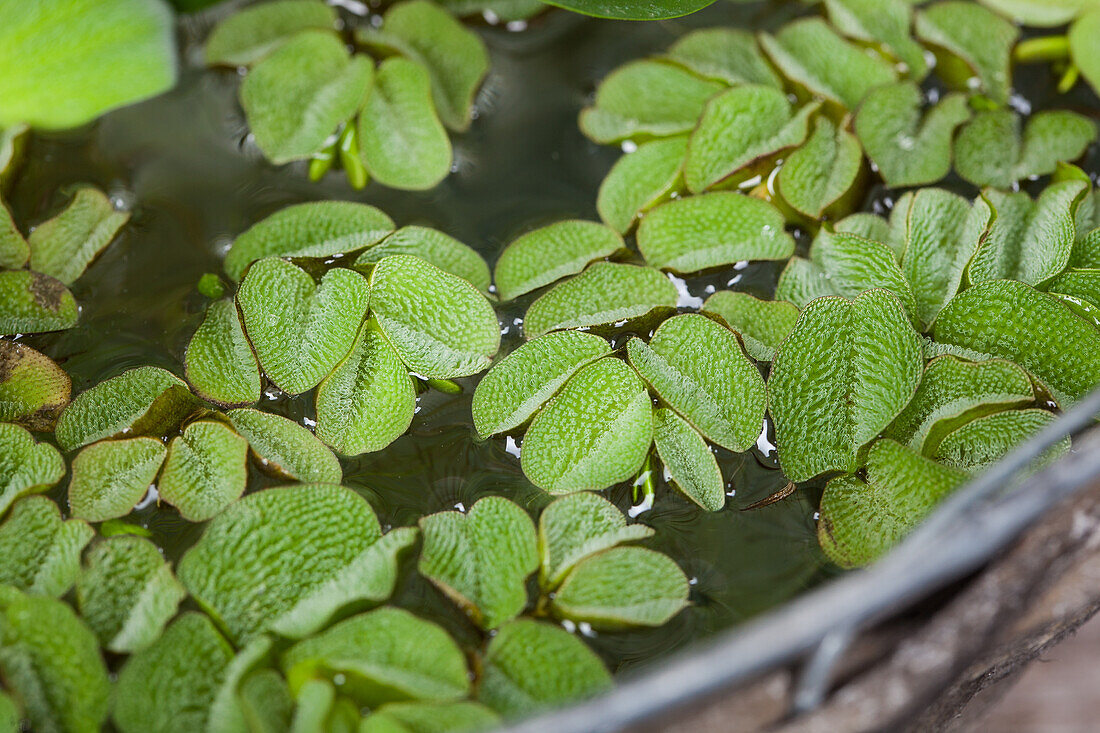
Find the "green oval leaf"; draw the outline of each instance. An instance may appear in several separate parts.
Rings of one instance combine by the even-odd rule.
[[[709,297],[704,303],[703,311],[720,316],[730,328],[741,336],[745,350],[749,356],[760,361],[772,361],[776,350],[794,327],[799,315],[799,309],[791,303],[784,301],[768,301],[759,299],[746,293],[730,291],[720,291]]]
[[[394,348],[372,319],[364,323],[349,354],[318,387],[316,399],[317,437],[343,455],[354,455],[381,450],[402,435],[411,424],[416,406],[416,392],[411,378]]]
[[[723,84],[702,79],[678,66],[657,61],[642,60],[629,63],[617,69],[603,79],[597,90],[593,106],[587,107],[580,114],[579,123],[582,133],[597,143],[614,143],[634,137],[665,137],[692,131],[707,100],[724,88]]]
[[[65,210],[51,219],[37,226],[27,239],[30,249],[30,267],[69,285],[76,281],[89,265],[115,237],[130,218],[129,213],[117,211],[107,196],[95,188],[85,187],[79,189]]]
[[[312,677],[332,678],[338,676],[344,680],[338,684],[340,693],[353,699],[358,705],[376,707],[387,702],[410,700],[450,701],[466,698],[471,688],[465,656],[444,629],[399,608],[385,607],[344,620],[315,636],[297,643],[282,655],[281,662],[293,693]]]
[[[475,427],[482,438],[521,426],[558,391],[563,384],[582,367],[611,352],[609,344],[603,339],[591,334],[576,332],[557,332],[521,344],[517,349],[493,366],[477,385],[472,402],[472,412]]]
[[[481,292],[488,293],[491,283],[489,267],[479,254],[470,247],[442,232],[423,226],[404,226],[379,243],[370,247],[359,256],[355,263],[356,268],[363,269],[378,262],[387,257],[397,255],[410,255],[425,260],[439,269],[468,281]]]
[[[942,311],[933,329],[933,338],[939,342],[1010,360],[1024,367],[1051,389],[1056,397],[1066,406],[1084,397],[1100,382],[1100,331],[1062,304],[1022,283],[1011,281],[991,281],[973,286],[956,296]]]
[[[745,85],[729,89],[709,100],[690,139],[684,171],[686,185],[691,192],[701,192],[727,179],[746,167],[802,143],[808,134],[809,119],[818,106],[810,103],[793,114],[788,98],[776,87],[761,85]]]
[[[980,89],[998,104],[1007,103],[1011,82],[1011,52],[1020,31],[1011,23],[976,3],[959,0],[946,0],[920,10],[916,16],[915,30],[918,38],[933,48],[937,57],[937,73],[940,78],[961,89],[974,90],[969,80],[976,76],[980,82]]]
[[[387,257],[376,265],[371,276],[371,310],[380,328],[409,369],[426,378],[450,379],[475,374],[487,368],[500,343],[500,331],[495,312],[484,296],[467,281],[445,272],[425,261],[408,255]]]
[[[288,206],[256,223],[235,239],[225,258],[224,269],[233,280],[239,280],[250,263],[272,256],[325,258],[344,253],[353,252],[378,243],[394,231],[395,225],[391,218],[379,209],[363,204],[344,201],[321,201]]]
[[[352,57],[335,34],[327,31],[307,30],[295,35],[257,64],[244,79],[240,88],[240,100],[257,145],[267,158],[277,165],[310,157],[321,149],[339,125],[355,115],[362,106],[371,84],[373,68],[369,60],[361,56]]]
[[[56,438],[63,449],[69,451],[106,438],[136,435],[165,436],[197,409],[197,402],[182,380],[166,370],[154,367],[138,367],[100,383],[77,396],[62,413],[56,427]]]
[[[193,522],[205,521],[219,513],[243,494],[247,483],[248,441],[222,422],[202,420],[189,424],[180,435],[172,439],[158,484],[159,498],[178,509],[183,518]]]
[[[251,451],[263,470],[280,478],[310,483],[339,483],[342,479],[342,470],[338,459],[327,447],[306,428],[284,417],[251,409],[243,408],[229,411],[227,415],[237,431],[248,440]]]
[[[71,379],[53,360],[21,343],[0,339],[0,421],[17,422],[34,431],[49,431],[53,429],[60,413],[68,405],[71,392]]]
[[[1056,420],[1055,416],[1046,410],[1036,409],[1007,410],[979,417],[959,427],[944,437],[935,450],[933,457],[943,463],[970,472],[980,472],[995,463],[1040,430]],[[1071,441],[1067,436],[1050,449],[1032,466],[1031,471],[1068,453]]]
[[[448,135],[437,115],[431,96],[432,89],[428,71],[421,64],[399,57],[385,60],[378,69],[359,118],[358,129],[362,162],[373,177],[384,185],[405,190],[426,190],[434,187],[449,174],[452,163],[452,149]]]
[[[622,238],[617,232],[599,223],[577,220],[565,220],[540,228],[523,235],[510,243],[500,255],[494,270],[494,278],[501,300],[510,300],[554,282],[564,277],[581,272],[591,262],[608,257],[626,248]]]
[[[73,731],[89,733],[100,730],[108,715],[111,689],[106,667],[100,655],[95,637],[66,604],[47,597],[24,594],[8,586],[0,586],[0,672],[6,685],[23,704],[24,713],[34,731]]]
[[[802,146],[790,153],[780,170],[776,182],[779,194],[795,210],[814,219],[821,218],[825,212],[849,193],[856,184],[863,169],[863,154],[858,140],[846,130],[838,127],[825,116],[815,119],[814,131]]]
[[[0,423],[0,455],[6,457],[0,463],[0,518],[20,497],[44,492],[56,484],[65,474],[65,464],[57,450],[49,443],[37,443],[31,434],[23,428],[12,424]]]
[[[466,514],[455,511],[442,512],[423,517],[419,523],[424,539],[417,569],[484,629],[493,629],[519,615],[527,604],[526,579],[536,570],[539,562],[534,524],[524,510],[508,500],[498,497],[487,497],[477,501]]]
[[[690,500],[707,511],[718,511],[724,507],[726,497],[723,477],[714,455],[703,437],[693,426],[671,409],[661,408],[654,412],[654,441],[660,458],[672,483]]]
[[[73,295],[63,283],[46,275],[25,270],[0,271],[0,335],[10,335],[49,332],[72,328],[77,322],[79,310]]]
[[[237,294],[237,300],[245,330],[265,374],[280,389],[291,394],[300,394],[316,386],[349,352],[367,310],[370,288],[365,278],[353,270],[342,268],[330,269],[318,283],[302,269],[282,259],[268,258],[255,263],[248,271]]]
[[[8,518],[0,527],[0,584],[14,587],[29,593],[54,597],[61,597],[72,587],[80,571],[80,554],[95,533],[84,520],[62,520],[58,507],[47,497],[31,496],[15,503]]]
[[[643,218],[638,228],[637,239],[639,250],[651,266],[684,274],[743,261],[787,259],[794,253],[794,239],[785,231],[783,217],[773,205],[760,199],[734,192],[715,192],[674,200],[656,207]]]
[[[702,77],[730,85],[749,84],[765,84],[779,88],[783,83],[764,58],[752,34],[744,30],[732,28],[704,28],[684,34],[667,50],[666,57]]]
[[[584,643],[561,628],[529,619],[520,619],[503,626],[490,642],[485,655],[477,694],[480,701],[508,718],[559,706],[595,695],[610,688],[613,682],[602,661]]]
[[[68,501],[73,516],[95,522],[126,516],[145,495],[156,478],[165,458],[166,450],[162,442],[153,438],[140,437],[116,440],[104,440],[86,447],[72,460],[72,475],[68,490]]]
[[[208,401],[223,406],[252,404],[259,400],[261,393],[261,376],[258,363],[243,330],[235,301],[228,298],[211,303],[201,324],[187,346],[185,357],[185,375],[196,394]]]
[[[97,636],[106,649],[116,653],[131,653],[149,646],[158,638],[187,594],[155,545],[143,538],[124,534],[100,542],[88,554],[85,566],[76,582],[77,603],[82,617]]]
[[[631,368],[618,359],[603,358],[580,369],[534,418],[523,440],[521,458],[522,470],[534,484],[552,493],[568,493],[587,490],[599,490],[630,478],[640,469],[652,442],[652,409],[651,400],[643,382]]]
[[[601,219],[609,226],[623,234],[629,231],[638,217],[671,195],[680,185],[688,138],[684,135],[661,140],[655,140],[642,144],[632,153],[624,155],[614,164],[600,185],[596,205]]]
[[[886,428],[910,401],[919,384],[923,362],[920,336],[912,329],[898,300],[886,291],[873,288],[852,301],[832,297],[815,300],[806,307],[790,335],[777,352],[768,383],[769,410],[775,425],[779,461],[788,480],[802,482],[829,471],[853,472],[861,465],[860,451]]]
[[[210,34],[205,47],[205,62],[209,65],[218,65],[238,67],[252,65],[304,30],[334,30],[337,18],[335,9],[317,0],[276,0],[249,7],[234,13],[219,23]]]
[[[579,623],[586,622],[598,629],[620,629],[635,626],[661,626],[686,607],[689,589],[688,580],[674,561],[659,552],[639,547],[623,547],[608,550],[587,558],[578,563],[556,592],[552,604],[553,614]]]
[[[304,637],[322,627],[337,610],[354,601],[381,601],[391,595],[396,577],[396,553],[413,541],[416,531],[401,527],[384,536],[369,504],[354,492],[335,485],[309,484],[259,491],[235,503],[210,523],[200,540],[182,557],[177,574],[186,588],[236,643],[244,643],[267,630],[292,638]]]
[[[715,321],[699,314],[683,314],[664,321],[647,344],[635,336],[627,345],[630,362],[665,404],[677,411],[708,439],[735,452],[743,451],[755,443],[760,433],[766,407],[765,385],[757,367],[747,359],[735,334]]]

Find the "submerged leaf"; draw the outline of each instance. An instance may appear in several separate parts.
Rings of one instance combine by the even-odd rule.
[[[735,192],[714,192],[678,199],[658,206],[643,218],[637,233],[638,248],[652,267],[687,273],[747,260],[780,260],[792,256],[794,249],[794,239],[785,231],[783,217],[771,203]]]
[[[467,245],[442,232],[423,226],[405,226],[392,233],[379,243],[370,247],[359,256],[355,263],[357,269],[363,270],[387,257],[397,255],[412,255],[424,260],[444,271],[468,281],[480,291],[488,293],[491,283],[489,267],[478,253]]]
[[[698,314],[683,314],[665,321],[654,333],[648,344],[635,336],[627,345],[630,362],[664,402],[684,417],[709,440],[734,452],[744,451],[754,444],[759,435],[766,407],[765,385],[757,367],[747,359],[735,334],[715,321]]]
[[[777,177],[778,192],[787,203],[797,211],[811,218],[820,218],[828,208],[840,201],[855,185],[863,168],[863,154],[858,140],[846,130],[838,127],[826,117],[820,117],[815,122],[814,131],[804,144],[788,156]]]
[[[908,404],[919,384],[923,360],[920,337],[909,324],[897,299],[886,291],[873,288],[852,301],[831,297],[810,302],[776,356],[768,383],[769,407],[775,426],[780,463],[787,478],[797,483],[829,471],[853,472],[860,466],[860,453]]]
[[[580,640],[559,627],[528,619],[520,619],[503,626],[490,642],[484,657],[477,695],[480,701],[505,716],[512,717],[562,705],[595,695],[611,687],[612,681],[602,661]]]
[[[209,65],[219,65],[236,67],[252,65],[304,30],[334,30],[337,16],[334,8],[318,0],[275,0],[251,6],[234,13],[217,25],[211,33],[205,47],[205,62]]]
[[[236,502],[209,524],[201,539],[185,554],[178,567],[179,579],[195,598],[226,630],[231,640],[243,644],[265,630],[299,639],[321,628],[338,609],[354,601],[381,601],[391,595],[396,577],[396,554],[415,539],[415,530],[399,528],[384,536],[369,504],[356,493],[336,485],[308,484],[262,490]]]
[[[1096,123],[1084,116],[1065,110],[1052,110],[1040,112],[1029,118],[1022,133],[1020,116],[1009,110],[982,111],[960,131],[956,144],[956,168],[960,176],[975,185],[1011,188],[1017,181],[1053,173],[1059,163],[1079,159],[1097,135]]]
[[[219,513],[243,494],[247,483],[248,441],[222,422],[211,420],[201,420],[192,423],[178,436],[172,439],[158,485],[159,498],[178,509],[183,518],[193,522],[205,521]]]
[[[794,327],[800,310],[790,302],[776,300],[772,301],[761,300],[746,293],[730,291],[721,291],[709,297],[704,303],[703,310],[720,316],[743,339],[745,350],[749,356],[760,361],[772,361],[776,350]]]
[[[526,579],[537,569],[539,560],[534,526],[526,512],[514,503],[500,497],[487,497],[477,501],[466,514],[455,511],[442,512],[424,517],[419,522],[424,540],[417,569],[485,629],[493,629],[519,615],[527,604]]]
[[[144,437],[124,439],[102,441],[83,448],[71,462],[72,475],[68,490],[68,501],[73,516],[95,522],[126,516],[146,494],[153,483],[165,459],[166,449],[159,439]]]
[[[34,431],[48,431],[53,429],[59,415],[69,402],[71,390],[71,379],[53,360],[21,343],[0,339],[0,421],[17,422]]]
[[[671,480],[688,499],[708,511],[718,511],[724,507],[726,498],[723,478],[716,460],[705,440],[691,424],[671,409],[661,408],[654,412],[654,440],[658,454]]]
[[[482,438],[516,428],[524,423],[555,394],[570,377],[587,364],[611,352],[610,346],[605,340],[594,335],[580,332],[566,331],[552,333],[522,344],[514,351],[493,366],[477,385],[472,402],[472,414],[475,427]]]
[[[261,376],[258,363],[242,326],[235,301],[229,297],[212,303],[209,307],[203,321],[189,343],[185,355],[185,375],[195,392],[205,400],[224,406],[253,404],[261,397]]]
[[[37,226],[27,239],[30,249],[30,268],[55,278],[70,286],[111,241],[130,218],[129,213],[117,211],[108,197],[95,188],[85,187],[78,190],[66,209],[53,218]]]
[[[510,300],[554,282],[564,277],[581,272],[591,262],[608,257],[625,248],[622,237],[609,227],[593,222],[578,220],[565,220],[528,232],[510,243],[500,255],[494,270],[494,277],[501,300]]]
[[[622,156],[612,167],[600,185],[596,205],[601,219],[609,226],[623,234],[629,231],[637,218],[672,194],[680,184],[688,140],[687,136],[676,136],[666,139],[654,140],[641,145],[632,153]]]
[[[551,493],[566,493],[588,490],[599,490],[632,477],[642,465],[652,442],[652,405],[644,384],[635,372],[622,361],[612,358],[603,358],[580,369],[534,418],[523,440],[521,458],[522,470],[534,484]]]
[[[31,496],[15,503],[7,519],[0,526],[0,585],[14,587],[32,594],[59,597],[67,593],[79,575],[81,553],[95,533],[86,522],[76,519],[62,520],[58,507],[47,497]]]
[[[0,335],[9,335],[50,332],[72,328],[77,322],[79,310],[73,295],[63,283],[46,275],[25,270],[0,271]]]
[[[0,518],[20,497],[44,492],[56,484],[65,475],[65,464],[57,450],[50,444],[36,442],[31,434],[20,426],[0,422],[0,477]]]
[[[342,479],[342,470],[338,459],[327,447],[306,428],[284,417],[251,409],[242,408],[229,411],[227,415],[238,432],[248,440],[251,451],[264,471],[285,479],[297,480],[306,483],[339,483]]]
[[[130,535],[121,535],[99,542],[88,554],[85,567],[76,582],[77,602],[81,615],[107,649],[116,653],[131,653],[148,646],[157,639],[170,619],[175,615],[178,605],[186,596],[186,592],[177,580],[157,547],[148,540]]]
[[[525,338],[533,339],[554,330],[588,327],[640,317],[660,307],[675,307],[679,299],[676,287],[665,275],[656,269],[631,265],[600,262],[592,265],[576,277],[559,284],[533,302],[526,312],[523,326]]]

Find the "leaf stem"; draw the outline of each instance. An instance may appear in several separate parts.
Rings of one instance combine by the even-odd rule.
[[[331,168],[334,161],[336,150],[336,142],[333,142],[315,154],[311,159],[309,165],[309,179],[314,182],[319,181]]]
[[[655,481],[653,476],[652,463],[652,452],[646,458],[642,468],[634,482],[633,487],[633,501],[637,504],[640,500],[644,502],[649,502],[655,495]],[[641,494],[639,497],[639,489],[641,489]]]
[[[342,131],[337,144],[337,148],[341,165],[345,172],[350,185],[356,190],[364,189],[369,180],[369,176],[359,154],[359,145],[357,127],[353,121],[349,121]]]
[[[1030,63],[1047,61],[1062,60],[1068,58],[1070,54],[1068,36],[1062,35],[1060,36],[1047,36],[1029,39],[1021,42],[1015,47],[1013,54],[1016,61],[1023,63]]]
[[[462,386],[453,380],[434,378],[430,378],[426,380],[428,386],[446,394],[460,394],[463,390]]]
[[[1063,74],[1058,84],[1057,91],[1062,94],[1068,93],[1076,84],[1079,79],[1080,73],[1079,67],[1075,64],[1071,63]]]

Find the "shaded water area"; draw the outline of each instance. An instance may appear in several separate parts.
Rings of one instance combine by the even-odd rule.
[[[86,130],[33,138],[25,165],[8,198],[18,223],[25,228],[58,209],[72,183],[95,183],[135,211],[131,223],[73,289],[83,309],[79,325],[71,331],[26,340],[59,361],[74,379],[74,394],[132,367],[153,363],[181,374],[184,346],[200,322],[205,301],[194,288],[203,272],[221,272],[222,258],[233,236],[287,204],[327,199],[357,200],[380,207],[399,223],[431,225],[471,245],[493,264],[506,244],[524,231],[564,218],[594,219],[597,186],[619,153],[584,140],[575,119],[600,78],[629,59],[660,51],[689,29],[706,25],[772,28],[800,9],[798,4],[719,5],[687,19],[643,24],[590,20],[560,12],[549,12],[518,33],[488,26],[483,31],[492,53],[492,70],[477,100],[477,117],[469,133],[455,137],[456,172],[429,193],[399,192],[373,184],[363,191],[352,191],[338,171],[315,184],[308,181],[302,164],[277,168],[267,163],[252,144],[236,100],[237,75],[203,69],[199,44],[209,25],[185,20],[184,68],[179,86],[166,96],[111,114]],[[731,496],[724,511],[706,514],[659,480],[655,505],[637,518],[658,530],[648,544],[673,556],[692,580],[692,606],[661,629],[598,634],[589,640],[617,671],[651,659],[771,608],[830,576],[816,542],[814,513],[821,487],[810,485],[771,507],[741,511],[786,485],[765,436],[760,448],[744,454],[718,454]],[[505,496],[536,512],[550,500],[522,476],[515,443],[506,438],[478,441],[469,414],[475,378],[463,381],[463,394],[424,393],[410,432],[382,451],[343,461],[346,485],[364,494],[387,526],[409,525],[427,513],[468,506],[490,493]],[[458,639],[474,643],[479,632],[414,570],[415,553],[408,553],[394,602],[444,624]],[[760,263],[689,279],[683,304],[697,307],[712,289],[734,288],[767,297],[779,272],[776,263]],[[173,560],[196,540],[203,527],[182,521],[172,508],[149,504],[136,513]],[[311,425],[313,393],[293,398],[270,392],[261,407]],[[529,298],[499,309],[503,334],[502,356],[520,343],[519,320]],[[623,484],[607,493],[625,512],[633,503],[631,487]],[[256,472],[252,489],[272,482]]]

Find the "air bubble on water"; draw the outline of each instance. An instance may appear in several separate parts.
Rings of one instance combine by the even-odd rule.
[[[334,685],[339,686],[343,686],[346,682],[346,677],[343,673],[338,673],[333,676],[333,681]]]
[[[456,502],[453,508],[460,512],[465,513],[466,509],[463,502]]]
[[[1011,94],[1007,105],[1022,115],[1027,115],[1031,114],[1032,110],[1031,102],[1024,97],[1018,94]]]
[[[147,492],[134,508],[140,510],[157,503],[159,499],[159,493],[155,484],[149,486]]]
[[[121,186],[116,186],[111,189],[108,195],[112,206],[116,211],[123,212],[131,212],[136,202],[136,195],[131,191]]]
[[[596,638],[597,634],[590,624],[591,623],[585,622],[580,622],[578,625],[578,629],[583,636],[590,638]]]
[[[699,581],[698,578],[693,576],[688,580],[689,586],[693,586],[697,585]]]
[[[750,261],[746,260],[742,260],[734,263],[732,268],[736,271],[744,270],[750,265]]]
[[[268,389],[264,391],[264,396],[270,401],[275,401],[279,399],[282,395],[281,391],[274,389]]]
[[[523,318],[519,317],[513,319],[513,325],[518,327],[522,325],[523,323]]]
[[[509,326],[502,326],[500,330],[500,333],[502,337],[507,335],[510,331],[511,327]]]
[[[727,287],[731,287],[735,285],[740,282],[743,278],[743,274],[737,274],[727,282]]]
[[[709,284],[705,286],[704,291],[707,295],[712,294],[717,291],[716,290],[715,286],[711,284]]]
[[[621,144],[621,148],[622,152],[627,154],[632,153],[636,151],[638,147],[634,141],[628,140],[624,140]]]
[[[937,104],[940,98],[940,89],[932,88],[927,91],[926,96],[926,100],[929,104],[933,105]]]
[[[342,8],[352,14],[363,17],[367,16],[370,12],[370,7],[359,0],[328,0],[328,3],[333,6]]]
[[[303,425],[308,428],[314,428],[318,425],[316,421],[308,417],[303,417],[302,420]]]
[[[973,91],[980,89],[982,83],[980,78],[976,76],[972,76],[966,80],[966,84],[967,88]]]
[[[763,176],[759,174],[738,184],[738,189],[745,190],[751,189],[763,182]]]
[[[770,457],[776,450],[776,446],[768,439],[768,429],[769,425],[767,420],[765,420],[760,433],[756,442],[757,449],[766,457]]]
[[[572,621],[568,619],[562,619],[561,623],[564,629],[571,633],[576,633],[576,624]]]
[[[628,511],[628,516],[633,519],[652,509],[654,500],[653,495],[645,495],[643,501],[639,504],[631,507]]]
[[[505,28],[511,32],[521,32],[527,29],[528,25],[525,20],[514,20],[506,23]]]
[[[506,452],[514,456],[515,458],[519,459],[521,455],[521,449],[512,436],[507,436],[505,448]]]
[[[482,11],[482,15],[487,24],[497,26],[500,22],[500,17],[495,13],[492,10],[486,9]]]
[[[624,326],[628,321],[630,319],[624,319],[611,324],[615,328],[620,328]]]
[[[812,516],[813,521],[818,521],[820,518],[820,512],[815,511]]]
[[[383,20],[381,15],[372,15],[370,18],[370,23],[372,27],[377,28],[381,28]]]
[[[677,307],[697,309],[701,308],[703,304],[703,299],[697,296],[691,295],[685,280],[668,273],[668,278],[675,286],[678,294]]]

